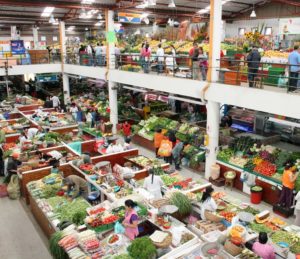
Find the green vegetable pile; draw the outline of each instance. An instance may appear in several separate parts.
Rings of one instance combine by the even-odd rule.
[[[300,242],[297,240],[296,242],[294,239],[295,234],[285,231],[278,231],[274,233],[273,233],[271,237],[271,240],[275,243],[283,242],[287,243],[290,247],[290,251],[293,253],[298,254],[300,253]]]
[[[57,208],[55,212],[59,213],[60,215],[60,220],[63,221],[70,221],[78,225],[80,225],[84,223],[84,219],[86,215],[86,208],[90,207],[90,205],[82,198],[78,198],[74,200],[73,201],[63,205],[61,207]]]
[[[254,144],[258,142],[257,140],[252,138],[248,136],[243,136],[238,138],[237,138],[230,144],[230,148],[233,149],[234,153],[239,151],[245,154],[249,153],[250,152],[250,148],[252,148]]]
[[[67,259],[69,258],[67,254],[64,250],[64,249],[59,246],[58,243],[62,238],[62,232],[58,231],[60,232],[56,232],[50,237],[49,244],[49,248],[50,252],[54,259]]]
[[[61,188],[61,183],[57,183],[52,185],[46,184],[42,189],[42,197],[47,199],[48,198],[55,196],[56,196],[56,194]]]
[[[229,149],[224,149],[219,152],[217,156],[217,159],[222,160],[220,161],[228,162],[233,155],[234,155],[234,151],[233,150],[228,148]]]
[[[198,166],[201,162],[204,162],[205,158],[205,153],[204,151],[200,151],[200,152],[192,156],[190,160],[190,167],[194,168]]]
[[[129,253],[130,256],[134,259],[152,259],[156,254],[156,249],[149,237],[140,237],[142,238],[137,238],[131,242],[131,244],[127,249]]]
[[[117,255],[112,258],[114,259],[132,259],[132,257],[130,255],[126,254],[119,254],[121,255]]]
[[[170,199],[171,204],[176,205],[174,206],[178,207],[178,213],[183,216],[186,216],[190,214],[192,210],[192,205],[188,197],[183,194],[179,192],[174,192],[176,193],[173,193]]]
[[[258,214],[260,211],[253,208],[254,207],[249,206],[246,208],[242,210],[245,212],[246,212],[250,213],[254,215]]]
[[[254,164],[252,159],[249,159],[246,164],[245,163],[244,169],[248,171],[253,171],[256,165]]]
[[[250,228],[254,231],[258,233],[260,232],[264,232],[268,233],[272,232],[272,229],[271,229],[263,224],[258,224],[253,222],[251,223],[250,224]]]
[[[161,178],[163,182],[166,186],[169,186],[173,184],[178,181],[178,179],[174,177],[172,177],[168,175],[161,175]]]

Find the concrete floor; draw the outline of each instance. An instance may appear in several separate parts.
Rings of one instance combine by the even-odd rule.
[[[0,217],[0,259],[51,259],[52,257],[48,250],[48,241],[35,221],[27,206],[23,202],[22,200],[11,200],[7,198],[0,198],[0,210],[1,208]]]

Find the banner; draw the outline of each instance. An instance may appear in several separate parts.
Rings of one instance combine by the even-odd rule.
[[[25,52],[24,41],[22,40],[12,40],[11,43],[11,48],[12,54],[24,54]]]
[[[36,75],[37,81],[40,82],[53,82],[58,81],[58,75],[56,74],[38,74],[40,75]]]
[[[11,50],[11,45],[10,41],[0,41],[0,56],[10,56]]]
[[[141,23],[141,19],[142,20],[141,14],[133,13],[129,13],[121,12],[119,13],[118,14],[118,18],[119,22],[126,23],[132,23],[137,24]]]
[[[286,18],[284,19],[280,19],[279,22],[279,34],[300,34],[300,29],[299,31],[300,25],[300,18]]]

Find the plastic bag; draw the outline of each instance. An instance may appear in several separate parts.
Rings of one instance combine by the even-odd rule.
[[[161,144],[158,151],[158,155],[162,157],[167,157],[171,156],[172,148],[172,142],[168,140],[162,140]]]
[[[240,177],[240,181],[242,182],[246,182],[248,178],[248,173],[246,172],[242,172]]]
[[[17,175],[12,175],[9,183],[7,187],[7,189],[8,195],[10,199],[19,199],[20,197],[20,189],[18,177]]]
[[[121,223],[120,222],[116,222],[114,228],[114,232],[117,234],[124,234],[125,233],[125,229]]]

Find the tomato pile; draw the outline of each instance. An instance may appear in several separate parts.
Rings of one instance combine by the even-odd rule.
[[[231,222],[233,217],[237,216],[236,215],[236,213],[234,212],[230,212],[222,211],[218,214],[221,216],[225,218],[225,220],[228,220],[226,221]]]
[[[115,234],[110,237],[108,242],[110,243],[108,244],[112,244],[118,241],[119,240],[119,236]]]
[[[102,225],[106,225],[116,222],[119,218],[119,217],[115,215],[111,215],[109,216],[108,216],[104,218],[97,217],[92,220],[93,221],[88,224],[92,227],[97,227]]]
[[[93,166],[94,168],[93,164],[83,164],[78,167],[83,171],[88,174],[93,174]]]
[[[10,143],[7,143],[3,144],[2,148],[3,148],[4,151],[7,151],[15,147],[16,145],[16,143],[12,143],[14,142]]]
[[[95,215],[103,213],[106,209],[102,207],[99,207],[95,208],[93,210],[93,208],[89,210],[88,214],[91,215]]]
[[[189,178],[183,181],[176,182],[172,185],[175,186],[180,187],[182,189],[187,189],[189,185],[189,184],[192,180],[192,178]]]
[[[267,176],[273,176],[276,172],[277,170],[276,165],[273,164],[267,161],[262,161],[261,163],[255,166],[254,171],[260,174]]]

